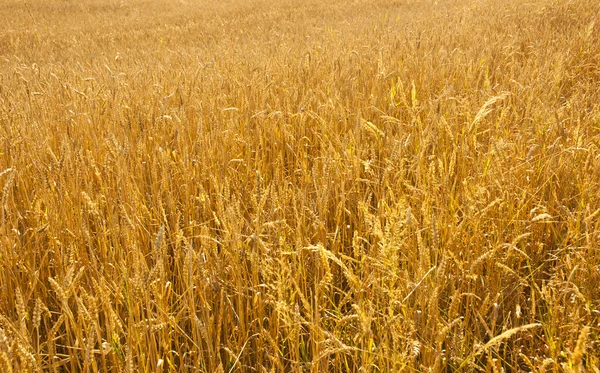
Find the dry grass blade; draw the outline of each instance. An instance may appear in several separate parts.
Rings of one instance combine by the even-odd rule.
[[[507,92],[504,92],[491,98],[487,100],[477,113],[475,117],[468,127],[467,132],[472,132],[483,119],[493,111],[493,106],[498,102],[503,100],[511,94]]]
[[[491,348],[499,344],[505,340],[510,338],[515,335],[523,331],[535,328],[541,327],[543,325],[539,323],[533,323],[510,329],[495,337],[491,339],[484,345],[478,348],[477,350],[461,363],[460,368],[464,367],[471,362],[472,359],[483,353],[487,351]]]

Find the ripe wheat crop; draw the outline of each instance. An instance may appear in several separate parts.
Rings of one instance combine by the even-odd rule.
[[[595,0],[329,0],[180,0],[0,0],[0,372],[600,372],[600,4]]]

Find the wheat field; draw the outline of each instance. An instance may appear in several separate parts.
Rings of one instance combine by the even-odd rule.
[[[600,372],[600,23],[600,4],[596,0],[379,0],[352,1],[283,0],[0,0],[0,372]]]

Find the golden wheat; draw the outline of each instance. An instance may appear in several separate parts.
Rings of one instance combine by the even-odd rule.
[[[596,20],[600,6],[595,0],[369,0],[365,1],[267,0],[183,1],[149,0],[0,0],[0,325],[0,370],[10,372],[301,372],[600,371],[600,33]]]

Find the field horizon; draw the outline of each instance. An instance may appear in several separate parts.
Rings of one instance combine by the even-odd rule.
[[[589,0],[369,0],[365,1],[265,0],[189,1],[145,0],[0,0],[0,372],[600,372],[600,23],[600,2]]]

